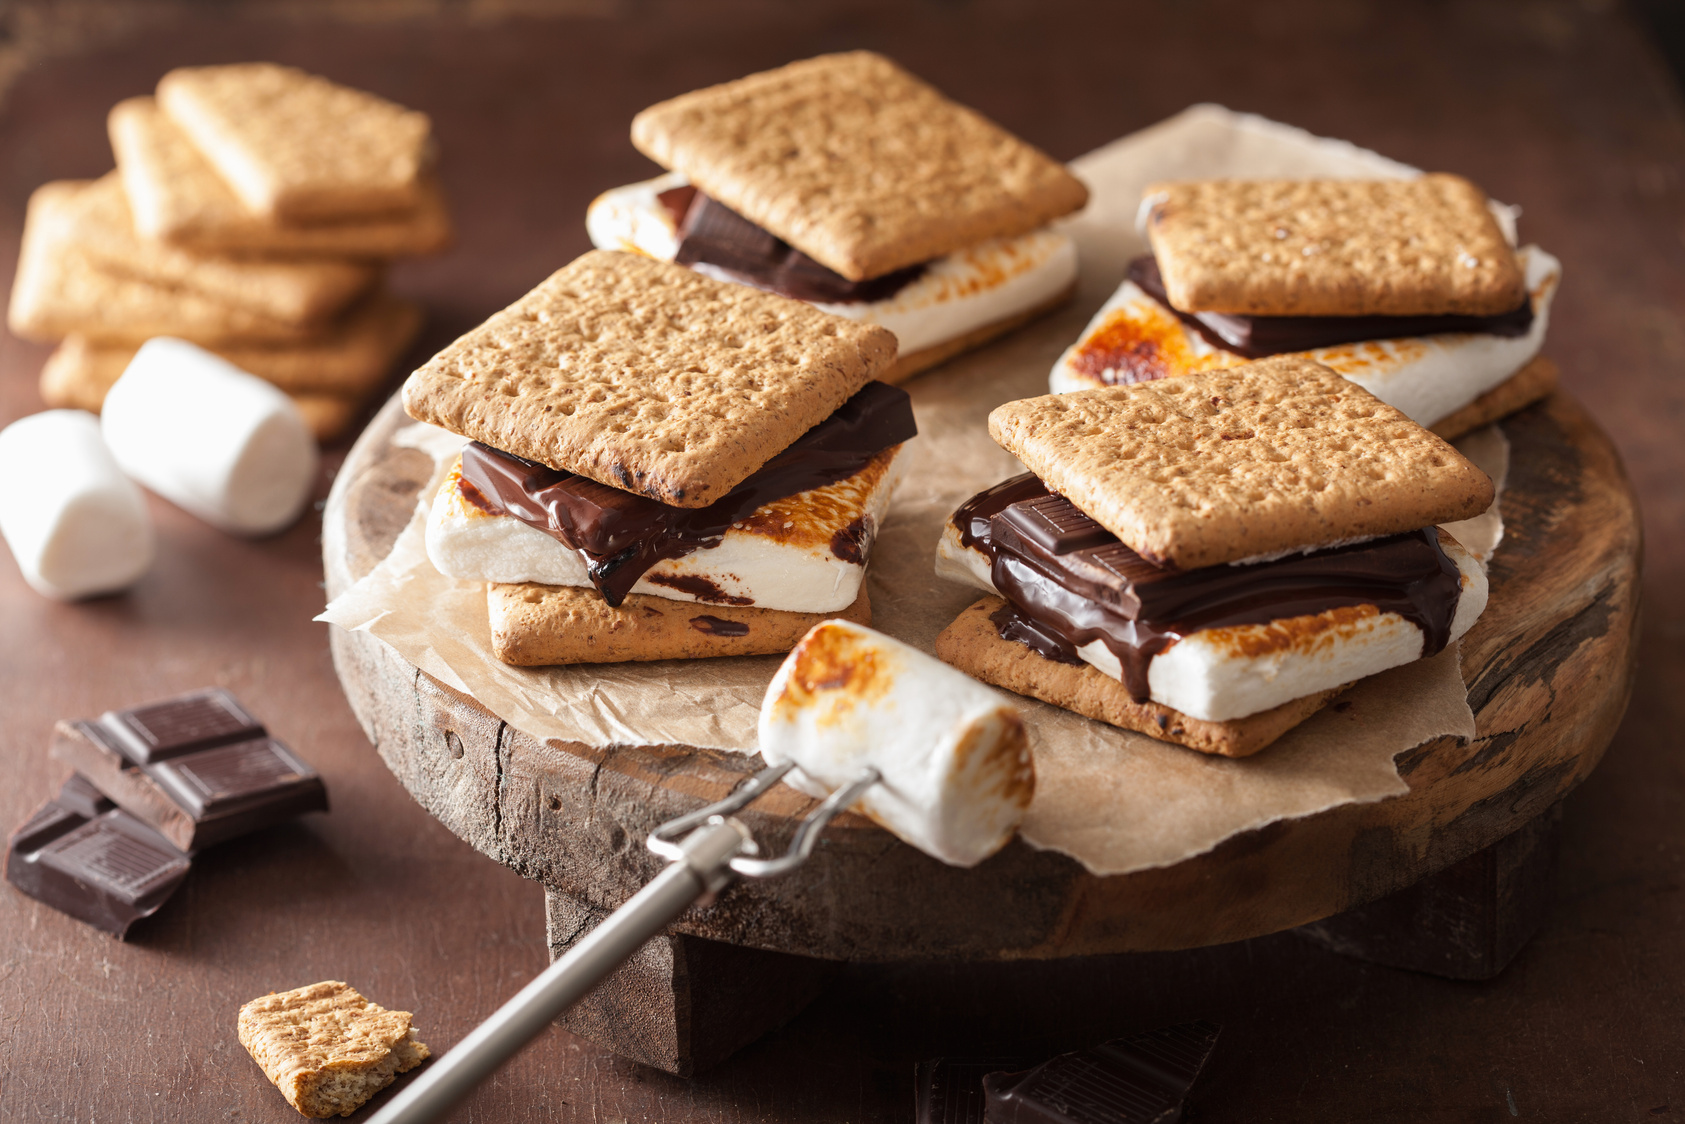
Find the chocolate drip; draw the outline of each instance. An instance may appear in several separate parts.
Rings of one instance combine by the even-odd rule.
[[[1126,277],[1215,346],[1252,359],[1364,341],[1453,333],[1480,333],[1512,338],[1527,334],[1535,317],[1530,297],[1525,297],[1517,308],[1496,316],[1442,315],[1398,316],[1256,316],[1209,312],[1183,312],[1170,305],[1156,259],[1148,254],[1131,261]]]
[[[657,562],[717,545],[730,526],[767,503],[842,480],[859,471],[880,452],[917,434],[909,397],[903,390],[872,381],[835,411],[715,503],[703,508],[678,508],[526,460],[476,442],[464,448],[462,464],[463,495],[484,510],[510,515],[549,534],[584,555],[590,579],[609,605],[618,606],[637,581]]]
[[[1336,608],[1371,605],[1409,620],[1423,631],[1423,656],[1435,654],[1447,644],[1461,589],[1459,568],[1440,547],[1436,527],[1256,564],[1211,566],[1187,571],[1151,564],[1034,476],[1026,473],[974,497],[953,516],[964,543],[990,554],[992,583],[1009,604],[992,617],[1001,637],[1024,643],[1046,658],[1079,663],[1077,649],[1099,639],[1120,661],[1123,682],[1138,703],[1148,700],[1147,668],[1152,658],[1194,631],[1318,614]]]
[[[826,303],[867,303],[889,299],[924,273],[923,263],[862,281],[852,281],[832,271],[769,232],[688,185],[661,193],[657,198],[674,218],[680,239],[674,261],[712,275],[803,301]]]

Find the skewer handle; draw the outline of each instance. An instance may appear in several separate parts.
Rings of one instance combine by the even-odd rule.
[[[729,863],[744,847],[748,836],[730,820],[715,820],[693,831],[681,844],[681,855],[645,887],[403,1089],[368,1124],[429,1124],[447,1111],[706,893],[718,891],[730,880]]]

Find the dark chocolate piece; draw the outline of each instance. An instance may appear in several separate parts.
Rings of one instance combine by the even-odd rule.
[[[237,742],[211,746],[148,761],[137,761],[128,740],[119,737],[109,721],[60,721],[55,729],[51,755],[69,764],[121,808],[156,829],[182,851],[189,852],[314,811],[328,810],[326,790],[318,774],[280,742],[268,737],[262,725],[255,725],[256,736]],[[145,708],[159,715],[175,700],[168,700]],[[187,706],[197,696],[182,697]]]
[[[1077,649],[1098,639],[1121,661],[1123,683],[1137,702],[1148,700],[1147,668],[1152,658],[1192,631],[1317,614],[1335,608],[1368,605],[1402,616],[1423,630],[1423,656],[1434,655],[1447,645],[1461,590],[1460,570],[1441,548],[1436,527],[1245,565],[1223,564],[1185,571],[1151,564],[1031,474],[1007,481],[973,498],[953,516],[963,539],[992,557],[991,581],[1009,605],[992,616],[1001,636],[1027,645],[1048,659],[1077,664]],[[989,531],[978,534],[985,514]]]
[[[1185,312],[1170,305],[1156,259],[1150,254],[1132,260],[1126,277],[1215,346],[1254,359],[1357,342],[1452,333],[1480,333],[1512,338],[1528,334],[1534,317],[1530,294],[1516,309],[1495,316],[1443,315],[1394,316],[1255,316],[1209,312]]]
[[[1016,1070],[1033,1063],[1033,1058],[1014,1056],[986,1058],[954,1058],[942,1057],[919,1062],[915,1069],[915,1100],[916,1124],[984,1124],[986,1103],[982,1082],[988,1074]]]
[[[264,728],[226,691],[216,687],[189,693],[156,703],[106,713],[100,720],[125,746],[125,755],[138,762],[156,761],[198,750],[261,736]]]
[[[1210,1055],[1221,1029],[1216,1024],[1200,1021],[1111,1041],[1087,1050],[1061,1055],[1022,1073],[992,1073],[983,1079],[987,1103],[985,1119],[991,1124],[1172,1124],[1181,1119],[1185,1099]]]
[[[708,615],[702,615],[689,619],[690,626],[705,634],[722,637],[739,637],[748,635],[751,627],[745,622],[728,620]]]
[[[98,797],[84,779],[73,777],[66,781],[58,797],[40,807],[9,840],[5,878],[26,895],[122,939],[135,922],[154,913],[184,880],[190,868],[190,858],[141,821]]]
[[[710,276],[759,288],[798,300],[823,303],[866,303],[889,299],[924,273],[925,264],[911,266],[871,279],[853,281],[841,276],[717,201],[692,188],[681,218],[675,219],[679,240],[674,261]],[[682,189],[675,189],[657,196],[672,215],[678,215]]]
[[[508,514],[551,535],[584,556],[591,581],[610,606],[618,606],[638,580],[656,563],[715,545],[732,524],[767,503],[848,478],[884,450],[916,436],[917,429],[907,392],[875,380],[715,503],[703,508],[677,508],[573,474],[558,471],[476,442],[465,447],[462,458],[463,495],[489,512]]]

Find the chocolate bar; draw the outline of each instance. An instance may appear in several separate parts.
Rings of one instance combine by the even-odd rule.
[[[1108,1042],[1090,1049],[1064,1054],[1020,1073],[991,1073],[983,1079],[986,1107],[985,1121],[994,1124],[1172,1124],[1181,1119],[1184,1100],[1210,1055],[1221,1027],[1200,1020]]]
[[[60,721],[55,728],[51,754],[74,768],[125,811],[156,829],[180,850],[189,852],[313,811],[327,811],[327,795],[319,774],[268,733],[228,692],[213,689],[124,710],[109,712],[96,721]]]
[[[190,859],[156,831],[111,803],[83,778],[73,776],[66,780],[57,797],[43,805],[10,839],[5,872],[7,881],[31,897],[122,939],[135,922],[154,913],[179,886],[190,870]]]

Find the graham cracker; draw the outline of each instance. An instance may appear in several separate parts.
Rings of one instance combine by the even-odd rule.
[[[624,662],[787,653],[814,625],[831,618],[870,625],[870,603],[864,584],[854,603],[837,613],[806,613],[681,601],[640,594],[629,594],[619,608],[611,608],[594,589],[539,585],[487,583],[487,599],[494,653],[505,663],[521,666]]]
[[[1060,164],[966,106],[958,105],[880,54],[858,51],[821,56],[679,96],[644,110],[632,122],[632,142],[642,153],[685,176],[704,192],[846,278],[862,280],[945,255],[988,238],[1019,235],[1086,205],[1088,190]]]
[[[1512,376],[1458,410],[1429,427],[1433,433],[1448,441],[1489,424],[1545,398],[1555,391],[1559,377],[1557,365],[1551,360],[1542,356],[1537,356]]]
[[[421,177],[416,206],[406,213],[329,221],[276,223],[251,212],[151,97],[133,97],[117,104],[108,115],[108,130],[138,235],[202,253],[241,254],[293,257],[385,258],[438,252],[448,246],[453,234],[444,196],[432,174]]]
[[[176,69],[162,77],[156,90],[158,106],[181,128],[251,212],[275,221],[291,221],[387,214],[412,210],[420,203],[420,176],[432,159],[431,125],[427,115],[291,67],[262,62]]]
[[[240,1042],[290,1105],[306,1117],[348,1116],[381,1089],[431,1055],[428,1047],[415,1038],[410,1011],[390,1011],[366,999],[343,981],[326,981],[255,999],[240,1008],[237,1025]]]
[[[833,411],[895,360],[896,338],[886,329],[833,316],[805,304],[741,285],[713,280],[681,266],[619,251],[592,251],[563,268],[515,303],[456,341],[411,376],[403,388],[409,415],[533,461],[680,507],[703,507],[715,501]]]
[[[158,335],[176,336],[204,343],[300,343],[317,330],[314,325],[291,323],[234,306],[187,289],[168,287],[106,271],[77,246],[73,236],[76,199],[90,185],[85,181],[57,181],[40,186],[31,196],[7,321],[15,334],[31,340],[52,341],[77,333],[96,339],[139,343]]]
[[[283,261],[201,255],[137,236],[120,176],[114,171],[78,190],[65,207],[66,239],[105,271],[193,292],[210,299],[288,323],[316,325],[338,313],[373,286],[382,272],[373,262],[324,259]]]
[[[1146,229],[1172,305],[1179,310],[1261,315],[1497,315],[1518,307],[1526,295],[1523,273],[1480,188],[1456,175],[1433,174],[1410,180],[1200,181],[1149,185],[1145,197],[1155,200]]]
[[[421,312],[415,305],[381,293],[364,302],[317,340],[294,346],[277,347],[222,345],[207,348],[244,370],[265,379],[288,393],[327,395],[361,400],[380,390],[420,328]],[[139,345],[101,342],[77,334],[68,336],[50,358],[42,376],[42,397],[56,405],[55,398],[75,397],[78,407],[97,412],[105,393],[125,369]]]
[[[975,678],[1118,727],[1209,754],[1240,758],[1257,753],[1328,704],[1345,686],[1320,692],[1247,717],[1218,722],[1197,719],[1155,702],[1136,703],[1124,685],[1087,664],[1073,665],[1047,659],[1026,645],[1001,638],[990,616],[1006,604],[1000,597],[985,597],[969,607],[935,639],[937,657]]]
[[[1469,518],[1485,510],[1493,500],[1492,481],[1446,442],[1332,370],[1299,356],[1278,356],[1258,362],[1130,385],[1039,397],[1005,404],[990,413],[990,434],[1049,485],[1147,559],[1188,569]]]
[[[1038,319],[1067,302],[1074,296],[1077,286],[1074,280],[1071,285],[1051,299],[1039,305],[982,325],[957,337],[908,353],[898,355],[894,364],[879,379],[893,385],[898,385],[925,371],[940,365],[955,357]]]

